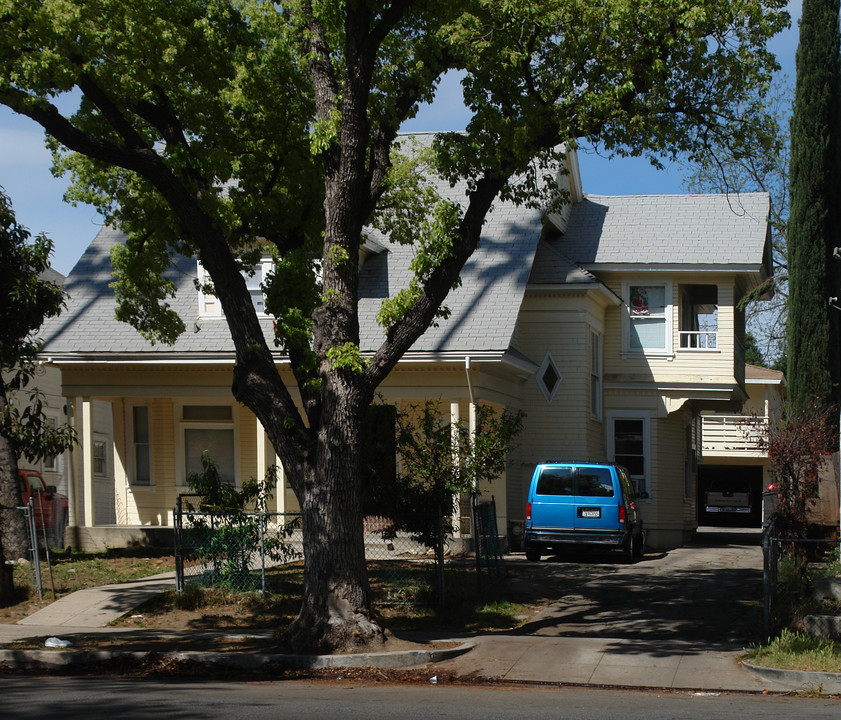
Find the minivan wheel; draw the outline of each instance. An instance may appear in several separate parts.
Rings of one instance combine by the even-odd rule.
[[[525,552],[526,560],[533,562],[539,562],[541,558],[541,554],[540,551],[532,549],[527,549]]]

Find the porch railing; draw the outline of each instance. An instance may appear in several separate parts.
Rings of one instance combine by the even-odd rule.
[[[763,434],[757,424],[762,422],[762,418],[758,418],[748,415],[717,415],[702,415],[702,444],[704,452],[750,453],[755,456],[762,456],[758,443]]]
[[[701,350],[705,351],[712,350],[717,350],[717,331],[680,331],[680,348],[684,349]]]

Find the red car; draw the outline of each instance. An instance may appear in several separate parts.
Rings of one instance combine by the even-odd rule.
[[[42,533],[46,530],[47,540],[52,547],[63,548],[68,515],[69,500],[65,495],[58,493],[55,486],[47,486],[41,474],[33,470],[19,470],[19,482],[23,504],[28,505],[31,497],[33,502],[36,525],[39,535],[39,540],[42,539]]]

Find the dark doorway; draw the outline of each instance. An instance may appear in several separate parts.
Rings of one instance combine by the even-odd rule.
[[[698,525],[707,526],[756,528],[762,525],[762,490],[763,472],[761,466],[720,466],[700,465],[699,470]],[[738,509],[744,507],[746,502],[749,508],[748,512],[742,512]],[[709,499],[711,507],[718,508],[713,512],[707,511]]]

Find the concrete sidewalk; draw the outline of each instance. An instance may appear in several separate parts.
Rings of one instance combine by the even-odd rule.
[[[760,675],[741,666],[742,642],[727,639],[728,620],[742,621],[733,594],[739,587],[739,581],[757,561],[758,547],[731,544],[720,547],[684,548],[659,556],[652,556],[632,566],[547,563],[524,565],[520,575],[545,584],[553,578],[563,584],[549,588],[554,598],[518,632],[459,637],[406,634],[404,639],[424,643],[449,641],[457,646],[447,653],[415,651],[301,658],[312,666],[345,665],[383,667],[425,666],[432,676],[437,670],[498,681],[630,687],[718,692],[788,692],[822,687],[824,693],[841,693],[840,676],[772,671]],[[132,637],[132,647],[165,647],[188,638],[232,636],[236,631],[155,630],[106,626],[159,592],[174,587],[174,572],[135,581],[75,592],[42,609],[14,625],[0,623],[0,648],[20,640],[95,635]],[[86,655],[68,650],[0,650],[0,661],[21,666],[32,660],[61,666]],[[178,657],[248,667],[287,657],[241,651],[226,653],[177,653]],[[708,584],[713,583],[729,599],[710,602]],[[711,564],[737,577],[728,587],[726,573],[710,579]],[[662,585],[665,576],[673,578],[674,586]],[[523,563],[522,557],[514,557],[511,563]],[[253,637],[261,632],[241,631]]]
[[[61,598],[18,622],[18,625],[27,626],[54,627],[59,633],[64,628],[103,628],[161,592],[175,588],[175,571],[160,574],[123,583],[109,585],[77,591]],[[0,625],[0,641],[2,641],[4,625]]]

